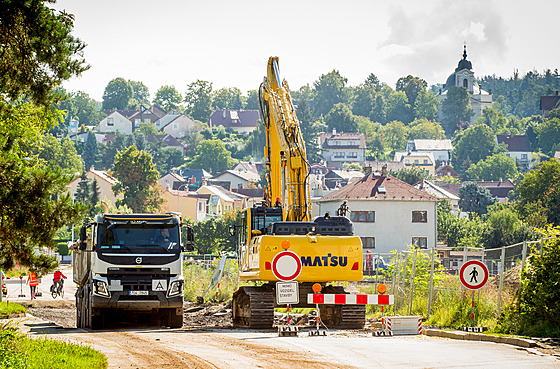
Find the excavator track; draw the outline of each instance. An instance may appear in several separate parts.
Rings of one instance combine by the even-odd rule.
[[[344,329],[362,329],[365,324],[365,315],[366,311],[364,305],[320,305],[319,308],[321,321],[329,328]],[[346,294],[348,293],[357,292],[354,288],[346,288],[339,286],[328,286],[321,292],[326,293]]]
[[[265,285],[258,287],[240,287],[233,295],[232,307],[233,323],[235,327],[256,328],[272,328],[274,320],[274,295],[272,289]]]

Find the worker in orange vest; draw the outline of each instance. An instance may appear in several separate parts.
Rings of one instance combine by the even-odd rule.
[[[35,295],[36,293],[37,286],[39,285],[39,282],[36,276],[35,272],[30,272],[26,284],[28,284],[30,286],[31,296],[31,300],[36,299]]]

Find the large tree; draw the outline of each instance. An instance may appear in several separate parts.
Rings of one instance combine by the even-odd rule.
[[[496,198],[492,197],[491,193],[486,188],[478,186],[478,184],[474,182],[464,182],[460,187],[458,195],[460,199],[459,202],[459,206],[463,211],[480,215],[487,214],[487,207],[497,202]]]
[[[482,160],[491,155],[495,152],[497,147],[496,145],[495,136],[492,130],[489,126],[482,124],[476,124],[463,131],[459,132],[454,139],[454,146],[452,154],[452,161],[457,171],[464,172],[473,163],[477,163]]]
[[[525,216],[529,216],[537,209],[541,209],[546,216],[549,223],[560,225],[560,185],[560,162],[554,158],[549,161],[543,162],[536,168],[525,175],[517,188],[519,195],[519,204],[520,212]]]
[[[315,95],[313,111],[316,116],[326,115],[331,110],[335,104],[342,103],[346,103],[348,99],[348,95],[345,86],[347,82],[347,78],[341,76],[338,70],[334,70],[326,74],[321,75],[318,80],[314,82]]]
[[[413,106],[414,115],[416,119],[420,119],[424,118],[428,120],[437,120],[439,100],[435,93],[431,91],[426,91],[422,90],[424,91],[420,91],[417,97]]]
[[[442,120],[448,137],[451,137],[458,128],[464,125],[464,122],[470,122],[473,112],[470,103],[470,96],[467,89],[463,87],[451,87],[447,92],[446,98],[443,102],[441,107],[443,116]]]
[[[509,157],[502,153],[498,153],[481,160],[477,164],[473,164],[466,170],[466,178],[473,180],[480,180],[493,181],[500,180],[515,179],[518,174],[515,158]]]
[[[430,121],[425,118],[415,119],[407,128],[408,134],[408,139],[435,139],[435,140],[444,138],[445,134],[444,130],[440,124],[433,121]]]
[[[188,85],[187,91],[185,95],[185,101],[187,105],[187,112],[189,116],[196,120],[203,122],[207,122],[212,112],[212,83],[207,81],[198,80]]]
[[[84,167],[85,171],[87,171],[94,166],[95,162],[98,152],[98,145],[95,134],[89,130],[82,155],[84,163]]]
[[[183,98],[180,93],[176,90],[174,86],[166,85],[160,88],[156,93],[153,103],[159,105],[167,111],[180,109],[179,108]]]
[[[77,119],[81,125],[91,126],[96,125],[99,121],[105,117],[105,114],[99,110],[97,101],[89,97],[87,93],[80,91],[73,93],[68,93],[66,99],[58,104],[57,108],[61,110],[65,111],[66,115],[64,125],[59,126],[61,134],[66,127],[67,127],[71,119]],[[62,88],[60,92],[63,92]]]
[[[77,173],[81,173],[83,167],[83,163],[81,159],[77,154],[74,142],[66,138],[59,139],[48,133],[48,134],[39,136],[31,152],[36,155],[43,162],[45,166],[58,166],[66,173],[70,175]]]
[[[157,187],[157,182],[159,175],[153,164],[151,155],[144,151],[140,151],[133,145],[121,152],[118,152],[115,158],[113,175],[119,182],[112,187],[115,193],[124,195],[122,200],[117,200],[116,206],[126,205],[135,212],[140,213],[148,213],[157,212],[162,204],[163,200],[159,197]]]
[[[128,83],[132,86],[133,90],[133,94],[132,101],[128,105],[141,105],[139,104],[145,105],[149,105],[150,101],[150,95],[148,87],[143,83],[139,81],[128,80]]]
[[[132,99],[134,93],[133,88],[129,82],[123,78],[119,77],[110,81],[106,87],[103,96],[103,109],[109,110],[110,109],[116,109],[120,110],[128,108],[130,100]]]
[[[0,5],[0,48],[1,52],[0,65],[0,108],[4,108],[5,99],[16,100],[22,97],[28,98],[36,104],[47,106],[63,97],[62,95],[52,95],[53,89],[63,81],[80,74],[89,68],[83,57],[84,43],[71,35],[74,16],[63,11],[59,12],[45,5],[51,1],[31,0],[1,0]]]
[[[543,152],[551,155],[552,156],[554,155],[554,151],[560,151],[560,118],[550,118],[545,120],[542,124],[538,125],[535,130],[537,135],[538,143]]]
[[[412,110],[415,108],[418,97],[422,92],[426,92],[427,85],[426,81],[420,78],[409,75],[408,76],[399,78],[396,84],[396,91],[401,91],[405,92],[408,102],[410,111],[409,115],[413,115]]]
[[[335,130],[338,132],[346,132],[350,133],[357,132],[357,122],[355,117],[350,110],[346,104],[340,103],[339,104],[335,104],[325,118],[325,122],[329,130],[330,131]]]
[[[214,174],[227,170],[233,163],[230,152],[226,148],[224,142],[216,139],[217,140],[208,140],[202,141],[197,149],[197,154],[189,164],[190,167],[196,169],[204,169],[209,171]]]
[[[242,105],[241,98],[241,91],[237,88],[222,88],[218,90],[214,93],[212,105],[213,109],[241,109]]]

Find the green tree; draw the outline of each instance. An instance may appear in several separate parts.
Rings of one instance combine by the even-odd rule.
[[[418,95],[413,106],[414,118],[419,119],[436,120],[438,116],[438,110],[439,100],[435,93],[429,91],[421,90]]]
[[[463,125],[463,122],[470,122],[473,112],[470,103],[470,96],[467,89],[463,87],[451,87],[447,92],[447,97],[442,103],[441,107],[443,116],[442,118],[444,127],[448,136],[451,137],[456,130]]]
[[[81,159],[77,154],[76,149],[73,142],[67,138],[58,139],[49,133],[45,134],[47,135],[39,136],[32,152],[36,154],[43,166],[59,166],[65,173],[69,174],[80,173],[83,167],[83,163]]]
[[[243,107],[246,110],[259,110],[260,108],[258,94],[257,90],[251,90],[247,91],[247,97],[245,103]]]
[[[429,172],[422,168],[414,165],[406,167],[398,171],[390,171],[391,175],[410,185],[414,185],[420,182],[422,178],[425,179],[431,179]]]
[[[76,189],[76,193],[74,194],[74,198],[75,200],[84,204],[89,204],[90,194],[89,179],[87,178],[87,174],[84,170],[80,175],[80,180]]]
[[[179,109],[181,103],[183,99],[180,93],[176,90],[174,86],[166,85],[160,88],[156,93],[153,103],[158,105],[167,111]]]
[[[412,117],[414,116],[413,111],[416,106],[417,99],[421,93],[426,93],[427,83],[426,81],[420,78],[409,75],[408,76],[399,78],[396,84],[396,91],[401,91],[405,93],[407,98],[409,112],[408,110],[407,114],[410,118],[406,121],[409,122],[413,119]]]
[[[95,125],[106,116],[106,115],[98,109],[98,104],[94,99],[90,98],[88,94],[79,90],[77,93],[68,93],[66,99],[58,104],[57,109],[64,111],[66,116],[65,123],[62,128],[66,128],[68,125],[71,119],[77,119],[81,125],[91,126]],[[65,133],[61,128],[60,133]]]
[[[381,86],[381,84],[378,78],[375,74],[371,73],[370,73],[366,79],[365,82],[365,84],[372,86],[376,88],[380,88]]]
[[[458,133],[454,139],[452,157],[452,161],[456,169],[460,172],[464,172],[470,165],[470,163],[477,163],[481,160],[485,159],[496,151],[496,145],[495,136],[491,128],[486,125],[480,124],[475,124],[467,129]],[[466,163],[469,163],[467,167]]]
[[[516,178],[518,174],[515,158],[509,157],[502,153],[498,153],[481,160],[477,164],[473,164],[466,170],[466,177],[472,180],[483,180],[490,181],[512,179]]]
[[[82,155],[83,160],[84,162],[84,166],[86,171],[93,167],[98,153],[98,147],[96,138],[93,132],[89,131],[87,137]]]
[[[412,111],[406,95],[404,91],[393,91],[389,96],[387,102],[387,121],[398,121],[406,123],[410,123],[413,119]]]
[[[519,210],[522,215],[527,217],[534,213],[536,208],[541,207],[550,224],[560,225],[560,193],[558,183],[560,183],[560,163],[557,159],[552,159],[542,163],[524,176],[517,188],[519,195]]]
[[[470,218],[460,217],[451,212],[451,206],[447,200],[438,202],[437,209],[438,213],[437,218],[437,226],[438,240],[446,242],[449,247],[455,248],[480,244],[482,236],[486,228],[480,217],[475,216]]]
[[[420,118],[413,121],[407,128],[407,134],[409,139],[441,139],[445,137],[445,133],[441,125],[433,121],[430,121],[425,118]]]
[[[314,82],[314,86],[315,94],[313,112],[316,117],[327,114],[332,109],[335,104],[341,103],[345,103],[349,100],[345,86],[347,82],[347,78],[341,76],[338,70],[334,70],[329,73],[321,75],[318,80]]]
[[[83,57],[84,43],[71,35],[74,16],[63,11],[59,12],[44,4],[48,1],[3,0],[0,9],[0,41],[2,58],[0,64],[0,110],[6,107],[4,103],[8,100],[15,101],[22,97],[26,97],[36,104],[48,107],[62,98],[62,94],[53,94],[55,87],[71,77],[79,75],[89,68]]]
[[[97,178],[94,178],[91,184],[90,191],[89,190],[90,194],[89,202],[92,206],[92,208],[90,211],[90,216],[92,217],[96,214],[95,209],[95,205],[97,205],[100,201],[100,188],[98,183]]]
[[[375,105],[377,94],[377,88],[373,85],[365,83],[358,86],[354,91],[354,96],[352,104],[352,114],[359,115],[365,117],[371,118]]]
[[[352,133],[357,131],[357,124],[356,119],[346,104],[341,103],[335,104],[325,118],[325,122],[330,132],[335,129],[339,132],[348,132]]]
[[[391,151],[397,151],[404,150],[406,146],[407,139],[406,132],[406,126],[402,122],[398,121],[392,121],[383,126],[382,130],[383,140],[386,146]]]
[[[128,80],[128,83],[132,86],[133,92],[132,100],[133,101],[129,102],[129,106],[134,105],[134,108],[139,108],[139,105],[149,105],[150,95],[148,87],[143,83],[139,81]]]
[[[475,182],[464,182],[460,187],[458,195],[460,199],[459,202],[459,206],[463,211],[480,215],[486,214],[488,206],[489,206],[497,202],[496,198],[492,197],[491,193],[486,188],[478,186]]]
[[[158,211],[163,202],[158,193],[157,186],[157,181],[159,177],[157,170],[155,170],[151,155],[144,151],[140,151],[133,145],[121,152],[118,152],[115,158],[114,165],[113,175],[119,182],[113,186],[113,191],[117,194],[124,194],[123,200],[118,199],[115,205],[125,204],[135,212],[140,213],[150,213]]]
[[[487,228],[481,238],[485,248],[496,248],[525,241],[537,240],[538,236],[537,232],[522,222],[519,218],[517,213],[513,207],[504,208],[494,211],[492,208],[500,204],[494,204],[488,208],[489,212],[486,220]]]
[[[241,109],[241,91],[237,88],[221,88],[215,92],[213,97],[212,106],[214,110],[219,109]]]
[[[187,105],[187,112],[189,116],[198,121],[207,122],[212,112],[212,83],[206,81],[198,80],[188,85],[188,89],[185,97],[185,101]]]
[[[550,337],[558,337],[560,333],[560,291],[558,287],[560,280],[560,229],[548,227],[542,236],[546,238],[552,238],[544,242],[541,253],[537,252],[530,255],[528,261],[529,267],[524,268],[521,273],[521,285],[516,299],[501,318],[499,326],[504,332],[531,336]]]
[[[120,110],[127,109],[129,105],[129,103],[133,96],[133,88],[128,81],[123,78],[119,77],[114,79],[109,82],[104,91],[103,97],[103,101],[102,105],[104,110],[116,109]]]
[[[485,124],[491,127],[495,133],[499,133],[503,131],[508,125],[508,119],[504,116],[503,112],[499,110],[495,105],[491,108],[485,108],[482,113],[482,115],[475,121],[479,124]]]
[[[196,169],[204,169],[214,174],[227,170],[233,163],[230,152],[226,148],[224,142],[216,139],[217,140],[208,140],[202,141],[197,149],[197,154],[189,164],[189,167]]]
[[[550,118],[545,120],[542,124],[538,125],[535,130],[539,146],[543,152],[549,154],[553,157],[554,151],[560,151],[560,118]]]

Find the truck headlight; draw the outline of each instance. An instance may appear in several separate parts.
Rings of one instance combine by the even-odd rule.
[[[94,280],[94,284],[93,282],[94,288],[94,293],[98,295],[106,297],[110,297],[110,295],[107,287],[107,283],[103,281],[98,280]]]
[[[177,296],[182,294],[183,286],[183,281],[181,280],[177,280],[172,282],[171,282],[170,286],[168,290],[167,295],[169,297]]]

